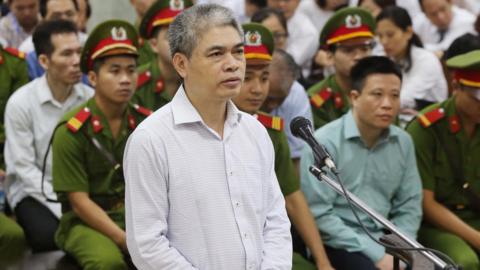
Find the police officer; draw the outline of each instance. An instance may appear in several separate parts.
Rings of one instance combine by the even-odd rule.
[[[480,120],[480,50],[470,52],[454,57],[447,61],[447,66],[453,74],[454,95],[442,103],[434,104],[420,112],[418,116],[407,128],[414,141],[419,172],[423,182],[423,200],[424,222],[418,234],[419,240],[425,245],[439,250],[450,256],[466,270],[480,269],[478,254],[480,250],[480,165],[480,132],[479,128]]]
[[[130,133],[144,117],[152,112],[129,101],[134,93],[137,80],[136,65],[138,38],[134,27],[127,22],[112,20],[98,25],[91,33],[82,52],[80,67],[88,76],[90,83],[95,89],[95,96],[78,108],[66,114],[64,118],[65,122],[57,129],[53,142],[53,185],[62,204],[63,215],[56,236],[56,242],[60,248],[71,254],[84,269],[126,269],[127,265],[123,257],[127,250],[126,246],[124,212],[124,181],[121,165],[125,144]]]
[[[137,86],[138,87],[133,100],[139,104],[152,110],[156,110],[171,101],[180,84],[180,79],[171,62],[170,51],[167,38],[167,33],[168,27],[175,17],[186,8],[192,6],[192,2],[188,0],[171,1],[169,0],[159,0],[150,7],[141,21],[140,26],[140,34],[144,39],[148,41],[156,56],[148,63],[139,67],[139,76]]]
[[[0,44],[0,118],[0,177],[4,178],[5,174],[4,170],[5,166],[3,156],[3,147],[5,140],[4,128],[3,123],[5,107],[8,99],[13,92],[21,86],[28,83],[28,75],[26,62],[24,60],[24,54],[12,48],[3,48]],[[25,239],[23,231],[20,226],[3,214],[0,208],[0,268],[4,267],[8,264],[14,262],[20,258],[24,251],[25,243]],[[3,181],[0,181],[0,193],[2,193],[0,205],[4,204],[5,197],[3,195]]]
[[[272,141],[275,152],[275,170],[279,183],[282,192],[285,197],[287,212],[294,225],[311,251],[314,258],[319,269],[333,269],[330,264],[325,252],[318,232],[300,188],[300,184],[290,157],[290,152],[284,128],[283,119],[277,116],[273,116],[260,111],[258,111],[268,95],[269,85],[269,69],[274,48],[273,41],[273,37],[270,31],[262,25],[257,23],[250,23],[242,25],[245,35],[245,44],[244,49],[247,67],[245,74],[245,79],[240,94],[232,100],[238,108],[243,111],[253,115],[265,126]],[[307,261],[298,254],[294,252],[293,263],[293,269],[317,269],[311,263]]]
[[[345,8],[336,12],[328,21],[325,25],[320,34],[320,45],[331,55],[336,73],[327,77],[307,90],[311,102],[315,130],[320,127],[329,122],[338,118],[348,111],[350,107],[348,97],[351,86],[349,75],[352,67],[359,60],[369,55],[374,45],[375,20],[369,12],[359,8]]]

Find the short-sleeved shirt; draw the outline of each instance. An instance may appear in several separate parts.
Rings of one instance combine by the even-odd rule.
[[[162,77],[160,69],[155,59],[150,62],[138,68],[139,77],[137,85],[137,89],[132,101],[151,110],[155,111],[171,101],[173,97],[166,91],[164,81]]]
[[[349,110],[350,106],[349,100],[347,94],[348,94],[347,90],[342,89],[336,81],[335,75],[331,75],[313,86],[312,86],[307,90],[312,108],[314,127],[316,129],[342,116]]]
[[[477,128],[473,137],[469,139],[466,134],[457,115],[455,101],[455,96],[441,103],[435,104],[421,111],[419,115],[424,115],[429,112],[442,108],[444,113],[444,117],[433,123],[428,127],[423,127],[417,119],[411,122],[407,128],[414,141],[419,172],[423,183],[423,188],[434,192],[436,200],[441,203],[452,208],[455,212],[468,215],[467,211],[455,211],[456,206],[461,206],[468,207],[471,202],[466,190],[464,189],[465,185],[469,185],[472,190],[480,197],[480,130]],[[464,177],[463,182],[459,182],[449,160],[450,159],[460,162]],[[454,153],[449,154],[443,145],[442,141],[446,141],[450,146],[454,145]]]
[[[93,97],[84,104],[66,114],[63,121],[68,121],[77,115],[79,111],[87,107],[91,114],[78,131],[74,132],[68,129],[66,124],[56,130],[52,148],[53,156],[53,187],[62,203],[63,215],[60,222],[60,228],[56,235],[60,245],[63,243],[63,237],[74,224],[81,222],[70,209],[70,205],[67,198],[66,193],[71,192],[87,192],[90,198],[106,211],[109,215],[120,227],[124,228],[124,207],[123,203],[125,186],[122,168],[115,165],[122,163],[124,149],[129,135],[139,122],[144,119],[144,115],[137,113],[132,107],[127,107],[119,132],[115,139],[112,134],[107,119],[96,104]],[[103,150],[109,153],[113,159],[106,158],[106,154],[93,144],[94,139],[102,146]]]

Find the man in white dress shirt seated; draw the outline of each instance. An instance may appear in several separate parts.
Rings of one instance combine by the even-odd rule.
[[[444,52],[456,38],[466,33],[474,33],[474,28],[475,16],[470,12],[453,5],[450,0],[419,0],[420,2],[423,13],[415,18],[413,22],[415,32],[421,39],[425,48],[436,53],[440,58]]]
[[[292,267],[292,246],[289,221],[285,209],[285,203],[274,170],[274,155],[272,143],[266,130],[260,122],[251,115],[240,112],[230,99],[239,94],[245,74],[246,63],[243,46],[243,33],[232,11],[218,5],[207,4],[194,6],[177,16],[169,28],[168,35],[173,65],[183,81],[173,100],[143,121],[129,138],[124,155],[125,196],[127,246],[133,261],[138,269],[152,270],[161,269],[205,269],[216,270],[275,269],[286,270]]]

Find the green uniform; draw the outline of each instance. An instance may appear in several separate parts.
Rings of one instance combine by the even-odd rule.
[[[0,168],[4,169],[5,168],[3,156],[3,147],[5,140],[4,126],[3,123],[5,107],[8,99],[15,90],[29,82],[27,64],[24,58],[23,54],[12,48],[4,49],[0,45],[0,118]]]
[[[23,255],[26,243],[24,234],[22,228],[12,220],[4,215],[3,213],[0,213],[0,269],[11,263],[18,261]]]
[[[138,71],[139,75],[137,85],[137,89],[132,101],[142,106],[154,111],[158,109],[171,101],[173,97],[165,90],[165,84],[161,74],[161,72],[155,60],[154,60],[149,63],[139,67]]]
[[[54,190],[59,194],[59,199],[62,203],[62,209],[63,213],[55,239],[58,246],[73,256],[84,269],[126,269],[126,265],[123,259],[123,254],[113,241],[104,235],[88,226],[72,211],[66,195],[70,192],[86,192],[93,201],[101,207],[120,228],[125,229],[124,213],[124,179],[121,164],[125,145],[129,135],[136,126],[150,111],[134,106],[129,106],[126,111],[117,138],[113,138],[108,122],[92,98],[85,104],[67,114],[64,119],[66,123],[59,127],[55,134],[52,148],[53,156],[53,166],[52,170]],[[97,143],[101,145],[103,150],[98,148]]]
[[[411,135],[415,144],[418,169],[423,182],[423,189],[434,191],[436,200],[450,209],[460,218],[474,228],[480,230],[480,215],[475,205],[479,205],[475,198],[480,198],[480,129],[476,130],[473,138],[468,139],[456,113],[455,97],[453,97],[441,103],[433,105],[423,110],[415,120],[408,125],[407,130]],[[475,251],[463,240],[455,235],[438,228],[424,221],[418,235],[419,239],[425,246],[440,250],[450,256],[466,270],[480,269],[479,261]]]
[[[347,94],[347,90],[342,89],[337,83],[334,75],[331,75],[308,89],[308,93],[312,109],[314,126],[315,130],[328,123],[339,118],[349,110],[350,106],[349,100]]]
[[[138,65],[143,65],[153,61],[151,60],[156,58],[156,54],[155,53],[152,49],[148,41],[144,39],[139,39],[139,47],[138,52],[139,54],[137,62],[138,62]]]

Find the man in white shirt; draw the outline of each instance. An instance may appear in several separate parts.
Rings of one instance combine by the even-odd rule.
[[[39,24],[33,35],[33,40],[39,55],[40,63],[46,71],[45,75],[27,84],[15,92],[7,102],[5,114],[5,125],[6,141],[5,146],[6,180],[5,184],[7,199],[25,233],[27,241],[33,252],[43,252],[57,249],[54,240],[54,234],[58,225],[58,220],[61,214],[60,204],[48,201],[46,197],[55,201],[51,183],[51,156],[47,161],[45,169],[44,184],[42,191],[42,171],[45,154],[49,148],[49,141],[57,123],[63,114],[84,102],[93,94],[93,90],[87,86],[79,83],[81,75],[79,64],[81,47],[78,38],[76,27],[71,21],[49,21]]]
[[[425,48],[436,53],[438,56],[442,56],[444,52],[456,38],[466,33],[474,33],[474,28],[475,16],[468,11],[460,8],[452,4],[450,0],[420,0],[420,2],[423,13],[415,18],[413,23],[415,33],[417,33],[421,39]]]
[[[313,59],[319,47],[319,33],[308,17],[305,14],[298,11],[300,0],[266,0],[269,7],[277,8],[283,11],[285,16],[287,19],[287,24],[289,36],[288,37],[286,51],[292,55],[296,62],[302,69],[302,73],[304,77],[308,77]]]
[[[285,205],[274,171],[274,155],[272,143],[264,127],[252,116],[239,111],[230,99],[239,93],[245,73],[245,58],[243,46],[243,34],[234,15],[229,9],[216,5],[194,5],[176,17],[168,31],[173,65],[184,81],[173,100],[141,123],[130,137],[124,154],[125,196],[127,244],[132,259],[138,269],[222,269],[291,269],[292,247],[289,222],[286,214]]]

